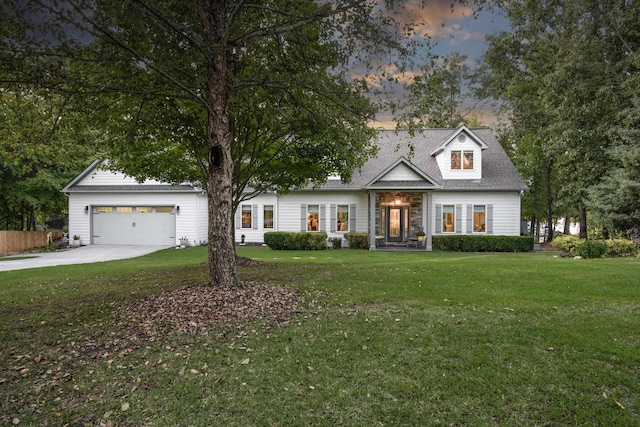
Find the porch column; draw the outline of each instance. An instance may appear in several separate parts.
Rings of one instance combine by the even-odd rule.
[[[432,251],[432,236],[433,232],[431,224],[432,224],[432,217],[431,219],[432,211],[432,191],[427,191],[426,196],[427,197],[426,204],[427,205],[425,218],[426,220],[426,251]]]
[[[375,232],[376,228],[376,197],[377,193],[374,191],[369,192],[369,238],[370,250],[376,250],[376,236]]]

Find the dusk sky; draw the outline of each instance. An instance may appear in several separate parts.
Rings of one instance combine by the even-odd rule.
[[[495,11],[482,11],[474,16],[472,8],[456,5],[452,11],[451,6],[452,0],[436,0],[429,2],[425,9],[420,9],[416,6],[412,9],[424,18],[428,24],[418,30],[418,35],[431,37],[433,48],[432,52],[440,56],[445,56],[454,52],[458,52],[468,56],[469,61],[472,65],[479,61],[486,49],[486,35],[498,33],[509,29],[509,20]],[[489,106],[479,106],[474,113],[480,117],[490,126],[495,123],[495,118],[489,110]],[[379,115],[379,122],[373,126],[393,127],[389,122],[390,118],[389,114]],[[402,75],[395,73],[401,82],[405,83],[410,82],[414,74],[410,72]],[[393,64],[390,64],[389,72],[394,73]]]

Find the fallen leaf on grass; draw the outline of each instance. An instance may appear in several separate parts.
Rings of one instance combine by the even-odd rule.
[[[244,365],[245,365],[250,363],[250,359],[248,358],[244,358],[246,359],[243,359],[240,363]]]
[[[130,409],[130,406],[128,402],[123,402],[121,406],[121,410],[124,412]]]
[[[148,341],[159,340],[171,334],[184,332],[206,334],[213,323],[226,322],[252,322],[256,321],[272,325],[285,323],[302,311],[303,298],[294,290],[288,288],[270,286],[251,281],[246,281],[240,286],[234,286],[210,288],[198,285],[193,285],[174,291],[149,296],[135,301],[118,304],[115,315],[122,325],[126,324],[136,328],[132,333],[137,339]]]

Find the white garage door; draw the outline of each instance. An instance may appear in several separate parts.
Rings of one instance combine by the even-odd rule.
[[[172,207],[166,206],[96,206],[92,208],[93,244],[165,245],[170,246],[175,244],[175,215]]]

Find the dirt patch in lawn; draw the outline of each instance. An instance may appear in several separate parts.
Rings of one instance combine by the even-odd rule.
[[[288,288],[265,285],[251,281],[246,281],[240,286],[220,286],[212,287],[193,285],[177,290],[150,296],[118,305],[114,314],[120,325],[135,325],[132,332],[140,339],[153,341],[175,333],[192,333],[207,334],[212,325],[218,323],[247,323],[256,322],[272,326],[277,326],[289,321],[302,310],[303,298],[294,290]]]
[[[244,324],[257,323],[269,327],[279,327],[289,322],[301,313],[310,309],[314,302],[308,302],[297,290],[281,286],[273,286],[246,279],[240,286],[219,286],[211,287],[197,284],[189,285],[176,290],[167,291],[137,299],[115,303],[111,324],[103,325],[98,333],[86,337],[84,342],[76,344],[76,353],[99,357],[102,352],[112,352],[124,349],[131,350],[151,342],[164,341],[176,334],[186,333],[206,335],[217,334],[224,336],[224,331],[239,327]],[[241,263],[255,267],[258,261],[244,259]]]

